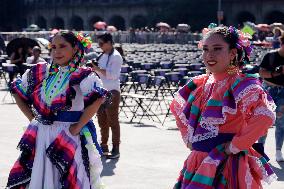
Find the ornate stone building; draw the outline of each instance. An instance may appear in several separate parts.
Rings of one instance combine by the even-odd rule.
[[[24,4],[19,6],[24,6],[25,13],[21,13],[16,14],[19,18],[13,20],[17,22],[10,26],[10,28],[15,29],[32,24],[36,24],[45,29],[54,28],[60,28],[82,30],[92,30],[93,23],[100,20],[106,22],[110,25],[113,25],[122,30],[132,27],[143,27],[147,25],[152,26],[157,22],[162,21],[167,22],[173,26],[179,23],[186,23],[192,26],[193,30],[198,30],[212,22],[217,22],[217,18],[218,0],[128,0],[21,0]],[[221,0],[221,8],[224,13],[224,24],[236,25],[248,20],[257,23],[267,23],[280,22],[284,23],[284,0]],[[2,0],[6,2],[16,2],[16,0]],[[15,15],[10,11],[11,16],[6,17],[9,19]],[[14,13],[18,11],[14,8]],[[0,30],[2,23],[0,21]],[[5,16],[6,14],[1,12]],[[19,8],[18,10],[23,10]]]

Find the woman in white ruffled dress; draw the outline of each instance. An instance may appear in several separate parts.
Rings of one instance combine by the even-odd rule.
[[[57,189],[62,188],[67,189],[99,189],[103,187],[100,177],[102,166],[100,155],[101,151],[97,141],[95,127],[91,119],[97,111],[99,107],[105,100],[107,94],[106,90],[102,88],[102,82],[91,69],[80,67],[80,63],[83,59],[84,51],[92,44],[89,38],[80,33],[66,32],[59,32],[53,39],[51,45],[51,54],[53,61],[51,65],[44,63],[39,63],[25,73],[22,78],[19,78],[12,83],[11,90],[14,94],[17,104],[26,117],[31,121],[20,141],[18,147],[21,151],[21,155],[13,166],[8,179],[7,188],[34,189]]]

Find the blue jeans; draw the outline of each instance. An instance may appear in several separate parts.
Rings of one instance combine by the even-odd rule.
[[[273,99],[277,107],[276,110],[275,132],[276,150],[281,150],[283,145],[284,137],[284,87],[277,87],[269,86],[264,83],[264,87],[269,93]],[[257,141],[264,144],[267,136],[266,135],[262,137]]]

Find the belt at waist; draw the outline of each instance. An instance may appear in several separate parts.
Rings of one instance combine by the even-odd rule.
[[[79,111],[58,111],[55,116],[54,115],[53,121],[68,122],[78,122],[83,112]]]
[[[233,133],[219,133],[218,136],[211,138],[210,138],[206,140],[195,142],[192,145],[193,150],[205,152],[209,152],[217,146],[224,143],[231,141],[234,135]]]

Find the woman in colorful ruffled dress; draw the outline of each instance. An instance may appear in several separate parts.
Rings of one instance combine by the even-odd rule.
[[[251,52],[252,48],[246,35],[243,34],[233,27],[218,27],[211,25],[204,30],[204,37],[201,45],[203,49],[203,60],[208,72],[207,74],[195,77],[179,90],[170,106],[171,110],[176,118],[177,125],[180,131],[185,144],[192,150],[185,163],[174,189],[211,189],[215,188],[238,189],[257,189],[262,188],[262,181],[271,183],[276,177],[265,158],[260,155],[252,146],[259,137],[264,135],[275,120],[274,103],[269,95],[262,89],[260,81],[253,75],[242,74],[238,69],[249,61],[249,56]]]
[[[7,188],[52,189],[57,189],[62,188],[67,189],[98,189],[103,187],[100,177],[102,169],[102,165],[100,157],[100,148],[97,142],[95,127],[91,119],[105,99],[107,91],[102,88],[102,83],[98,77],[93,73],[91,69],[79,67],[80,63],[83,60],[84,52],[91,44],[90,38],[84,36],[80,33],[66,32],[60,32],[53,39],[51,45],[51,54],[53,61],[51,65],[44,63],[39,63],[24,74],[21,79],[17,79],[12,85],[11,89],[15,96],[17,104],[26,117],[31,121],[19,143],[18,147],[21,151],[21,155],[14,165],[10,173],[8,180]]]

